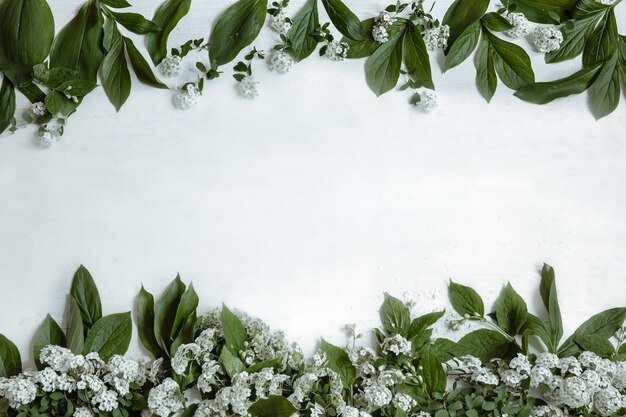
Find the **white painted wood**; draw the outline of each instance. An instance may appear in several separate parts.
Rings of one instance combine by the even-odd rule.
[[[141,284],[158,293],[178,272],[197,286],[203,310],[225,301],[282,328],[311,353],[320,335],[343,343],[342,325],[352,321],[369,328],[377,323],[377,309],[385,290],[396,294],[421,288],[445,290],[447,278],[471,284],[487,295],[509,280],[540,311],[536,290],[539,281],[537,271],[543,261],[555,265],[568,332],[592,313],[611,306],[625,305],[626,239],[625,210],[626,146],[623,133],[626,120],[624,104],[610,117],[595,123],[582,95],[541,107],[520,102],[501,84],[490,106],[483,101],[474,87],[474,67],[470,61],[442,76],[435,63],[435,79],[442,106],[432,115],[422,115],[407,105],[408,94],[396,91],[377,99],[365,85],[362,61],[335,63],[312,57],[281,78],[257,64],[262,93],[254,103],[237,97],[230,74],[208,85],[198,108],[180,113],[171,107],[171,93],[134,84],[131,97],[120,114],[116,114],[100,89],[88,97],[69,123],[66,134],[55,148],[46,151],[31,145],[32,128],[0,137],[0,331],[26,350],[38,325],[48,311],[59,319],[73,272],[81,262],[89,268],[99,284],[106,313],[129,310]],[[224,2],[196,0],[191,13],[172,36],[172,46],[205,34]],[[578,61],[547,67],[535,53],[531,54],[539,79],[547,80],[572,72]],[[80,3],[76,0],[52,0],[51,4],[58,22],[67,22]],[[385,5],[380,2],[348,2],[362,17],[371,16]],[[155,1],[136,0],[137,11],[151,15]],[[256,46],[270,49],[273,35],[267,33]],[[450,1],[442,1],[435,9],[441,14]],[[135,339],[131,351],[140,352]],[[303,2],[293,1],[293,11]],[[623,9],[619,21],[624,28]]]

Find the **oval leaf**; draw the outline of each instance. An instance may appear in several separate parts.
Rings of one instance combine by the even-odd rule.
[[[34,341],[33,355],[37,368],[41,370],[43,367],[39,358],[41,349],[48,345],[52,345],[65,347],[66,343],[65,336],[62,330],[56,321],[48,314],[38,329],[35,334]]]
[[[83,353],[96,352],[106,361],[114,355],[118,354],[122,355],[125,354],[130,343],[132,331],[132,322],[130,312],[125,313],[118,313],[103,317],[95,323],[87,335],[84,345]]]
[[[155,65],[159,64],[163,58],[167,57],[167,42],[169,35],[183,17],[188,13],[191,4],[191,0],[167,0],[158,7],[151,21],[161,29],[159,32],[151,32],[146,35],[146,45],[149,54],[152,60]]]
[[[5,335],[0,334],[0,377],[10,377],[21,373],[22,369],[21,358],[18,350],[14,343],[4,336]]]
[[[83,323],[88,328],[93,327],[91,326],[102,317],[102,308],[99,293],[95,283],[90,273],[85,267],[81,265],[76,272],[73,279],[71,287],[70,294],[75,300],[79,307]]]

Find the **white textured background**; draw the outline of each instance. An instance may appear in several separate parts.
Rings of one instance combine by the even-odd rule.
[[[377,100],[364,83],[363,61],[334,63],[313,56],[284,77],[273,74],[257,63],[257,76],[262,82],[261,96],[252,103],[236,96],[230,74],[208,84],[200,105],[190,112],[176,112],[171,105],[171,92],[153,90],[134,83],[132,95],[120,114],[116,114],[100,89],[86,98],[59,145],[47,151],[32,145],[33,129],[0,137],[0,331],[29,352],[35,329],[48,311],[60,320],[73,271],[81,262],[91,270],[100,287],[105,313],[129,310],[142,283],[158,294],[178,272],[197,286],[203,310],[222,301],[268,320],[312,352],[320,335],[342,344],[342,324],[355,321],[366,328],[377,324],[377,311],[384,289],[396,294],[421,288],[445,290],[447,278],[470,284],[488,295],[510,279],[537,311],[538,270],[544,260],[555,266],[569,332],[592,312],[626,303],[626,187],[625,103],[612,116],[595,123],[583,95],[542,107],[519,102],[502,84],[489,106],[474,88],[474,68],[470,61],[442,76],[435,57],[434,70],[441,106],[433,115],[422,115],[407,105],[407,92],[391,93]],[[204,36],[224,2],[198,0],[171,38],[172,47],[191,37]],[[546,67],[540,55],[531,54],[540,81],[571,73],[579,62]],[[70,19],[80,2],[76,0],[51,0],[58,28]],[[372,16],[386,4],[373,1],[347,1],[361,17]],[[136,0],[137,10],[152,16],[153,0]],[[269,50],[273,41],[270,32],[255,45]],[[450,1],[441,1],[435,11],[440,17]],[[292,15],[303,1],[292,1]],[[624,9],[617,19],[625,29]]]

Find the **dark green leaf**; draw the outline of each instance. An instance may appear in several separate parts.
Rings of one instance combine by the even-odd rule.
[[[514,0],[517,7],[516,11],[519,12],[524,13],[529,20],[540,23],[555,24],[554,14],[559,16],[560,21],[563,21],[570,17],[576,3],[576,0]]]
[[[601,68],[602,64],[597,64],[595,66],[583,69],[568,77],[561,79],[549,82],[532,83],[525,86],[518,90],[514,95],[523,100],[537,104],[545,104],[559,98],[568,96],[574,94],[580,94],[589,88],[595,80]]]
[[[493,31],[500,32],[506,31],[513,28],[513,25],[505,18],[501,15],[495,12],[491,12],[484,15],[481,19],[482,24],[488,29]]]
[[[510,88],[516,90],[530,83],[534,82],[535,78],[530,59],[527,53],[521,47],[501,39],[489,32],[485,31],[493,51],[496,72],[504,84]]]
[[[190,316],[194,315],[199,302],[199,299],[193,287],[193,284],[190,284],[187,289],[182,295],[178,306],[170,335],[174,339],[181,330],[186,319]]]
[[[404,63],[408,74],[416,81],[418,81],[421,85],[430,89],[434,89],[434,85],[432,79],[430,62],[428,52],[422,36],[415,23],[408,22],[404,36],[403,47]]]
[[[565,25],[560,29],[564,39],[559,49],[545,54],[545,61],[548,63],[560,62],[571,59],[581,54],[584,48],[585,42],[598,20],[596,16],[585,19],[572,21],[571,25]]]
[[[102,308],[99,293],[95,283],[90,273],[85,267],[81,265],[76,272],[73,279],[71,287],[70,294],[75,300],[79,307],[83,324],[88,328],[92,327],[94,323],[102,317]]]
[[[84,346],[84,331],[83,322],[79,305],[74,297],[70,296],[68,298],[68,307],[67,320],[68,322],[66,339],[67,347],[75,354],[81,354]]]
[[[390,335],[400,334],[406,336],[411,325],[410,312],[408,307],[400,300],[386,293],[385,294],[384,301],[380,309],[380,317],[386,332]]]
[[[269,398],[257,400],[248,410],[253,417],[290,417],[298,411],[287,398],[280,396],[269,396]]]
[[[55,68],[68,68],[78,72],[78,77],[92,82],[96,81],[98,70],[104,57],[104,52],[102,47],[103,29],[103,19],[98,5],[95,0],[90,0],[81,7],[78,13],[59,33],[54,40],[50,53],[50,67]]]
[[[551,336],[546,329],[545,325],[541,319],[534,315],[529,313],[527,316],[527,319],[523,329],[522,329],[521,333],[524,333],[524,331],[529,330],[531,334],[536,336],[540,338],[546,346],[550,352],[554,353],[556,345],[554,344]]]
[[[0,334],[0,377],[5,377],[7,378],[19,374],[22,370],[21,358],[18,350],[14,343],[4,336],[5,335]]]
[[[168,87],[157,79],[148,63],[137,49],[132,41],[128,38],[124,37],[124,42],[131,65],[139,81],[152,87],[166,89]]]
[[[620,100],[620,82],[619,73],[620,71],[617,51],[615,51],[612,57],[606,62],[602,66],[591,88],[591,110],[597,120],[608,115],[616,109]]]
[[[439,311],[437,312],[427,313],[427,314],[414,318],[411,322],[409,329],[407,333],[407,339],[411,340],[428,328],[434,324],[444,315],[445,311]]]
[[[351,387],[354,383],[356,379],[356,370],[350,361],[346,352],[342,349],[329,343],[322,339],[321,344],[321,350],[326,354],[328,361],[328,367],[340,375],[344,387]]]
[[[520,334],[520,331],[523,327],[526,321],[528,312],[526,304],[519,294],[514,290],[509,282],[496,302],[496,314],[498,325],[509,334],[514,335]]]
[[[322,3],[330,19],[339,32],[343,34],[343,35],[356,41],[363,41],[370,38],[370,34],[365,31],[358,17],[340,0],[322,0]]]
[[[76,108],[76,103],[70,99],[69,99],[63,94],[56,91],[50,91],[46,97],[45,102],[46,107],[49,112],[53,115],[60,114],[67,116],[74,112]]]
[[[12,82],[6,77],[4,77],[0,89],[0,134],[9,127],[14,116],[16,107],[15,94],[15,90]]]
[[[402,59],[403,48],[402,41],[402,33],[398,33],[383,44],[369,57],[365,65],[366,77],[367,82],[371,90],[378,96],[393,89],[397,84],[399,78]]]
[[[170,34],[179,22],[188,12],[191,4],[191,0],[165,0],[158,8],[153,17],[152,22],[162,29],[160,32],[151,32],[146,35],[146,44],[148,52],[152,60],[155,65],[159,64],[163,58],[167,56],[167,41]]]
[[[497,88],[497,80],[493,55],[493,51],[487,39],[483,38],[478,49],[476,56],[476,80],[477,86],[482,96],[489,102],[490,102]]]
[[[48,345],[52,345],[64,347],[66,342],[65,336],[62,330],[56,321],[48,314],[43,322],[35,333],[34,341],[33,354],[36,365],[39,370],[44,369],[39,358],[41,349]]]
[[[313,35],[319,23],[317,0],[308,0],[294,19],[290,33],[291,49],[294,56],[297,60],[302,60],[308,57],[315,49],[318,43],[317,39]]]
[[[583,65],[587,67],[592,66],[600,62],[608,61],[617,52],[618,38],[617,25],[614,10],[610,8],[601,19],[589,37],[584,47],[583,56]]]
[[[469,26],[478,21],[485,13],[489,4],[489,0],[455,0],[451,6],[447,10],[442,22],[445,25],[450,26],[450,36],[448,40],[448,49],[449,51],[456,41]],[[450,66],[446,68],[453,68]]]
[[[231,5],[222,15],[216,23],[210,36],[208,45],[210,62],[219,66],[227,63],[233,60],[239,53],[244,48],[252,43],[259,33],[265,21],[267,4],[265,0],[238,0],[235,4]]]
[[[594,15],[598,16],[610,6],[602,4],[600,2],[593,0],[579,0],[575,2],[576,6],[573,13],[573,19],[578,20],[583,19]]]
[[[540,292],[544,305],[549,313],[551,332],[551,337],[552,345],[557,347],[563,334],[563,325],[558,300],[554,270],[550,265],[544,264],[541,273],[542,280],[541,278]]]
[[[341,39],[341,41],[346,43],[349,47],[347,54],[347,58],[352,59],[357,59],[369,57],[371,55],[376,51],[381,44],[373,40],[371,36],[363,40],[354,40],[346,36]],[[374,17],[361,22],[364,31],[371,34],[375,21]]]
[[[130,312],[113,314],[103,317],[95,323],[87,335],[82,353],[97,352],[105,361],[116,354],[122,355],[126,353],[131,339],[132,329],[132,322]]]
[[[471,55],[479,41],[481,30],[480,22],[476,21],[468,26],[461,34],[453,45],[449,49],[446,56],[444,66],[444,72],[460,64]]]
[[[421,366],[423,367],[423,373],[424,381],[430,393],[435,392],[439,392],[444,393],[446,389],[447,375],[436,353],[429,349],[421,352],[422,356]]]
[[[170,336],[177,309],[182,295],[185,291],[185,286],[178,275],[168,286],[154,307],[154,332],[155,338],[162,348],[164,352],[169,352],[172,340]]]
[[[222,349],[219,359],[220,363],[224,368],[229,377],[231,378],[238,373],[242,372],[246,370],[246,366],[237,355],[234,354],[226,347]]]
[[[449,294],[450,300],[455,310],[462,316],[467,316],[465,315],[474,316],[476,312],[481,318],[484,314],[484,304],[482,299],[475,290],[469,287],[454,283],[450,279],[449,290]]]
[[[155,336],[154,298],[152,294],[145,290],[142,284],[142,287],[138,295],[137,302],[137,327],[140,340],[142,344],[153,356],[155,358],[163,357],[162,350]]]
[[[244,350],[245,348],[244,344],[247,339],[247,333],[245,327],[239,318],[223,304],[221,315],[222,327],[226,344],[233,352],[237,352]]]
[[[124,44],[117,28],[114,22],[109,21],[105,31],[105,47],[108,51],[102,63],[101,69],[102,85],[107,96],[117,111],[123,106],[130,94],[131,86],[131,81],[125,54]],[[107,48],[107,31],[111,34],[112,43]]]
[[[159,32],[160,30],[159,26],[147,19],[141,15],[136,13],[127,13],[111,12],[117,21],[123,26],[130,31],[137,34],[146,34],[152,32]]]
[[[592,335],[587,335],[583,336],[579,336],[575,338],[575,342],[585,351],[590,351],[595,353],[599,356],[605,358],[609,358],[615,353],[615,349],[612,343],[606,338],[600,336]]]
[[[573,355],[581,350],[573,347],[574,340],[584,336],[595,336],[609,339],[608,338],[612,337],[623,324],[626,317],[626,308],[614,308],[604,311],[593,316],[582,324],[563,344],[559,350],[559,356],[566,352]]]
[[[511,342],[507,337],[496,331],[485,329],[481,329],[468,334],[459,340],[452,352],[454,356],[459,357],[465,355],[472,355],[480,359],[484,362],[487,362],[494,358],[504,358],[509,351],[511,346]]]
[[[114,8],[124,8],[131,7],[131,4],[129,3],[125,0],[99,0],[104,4]]]

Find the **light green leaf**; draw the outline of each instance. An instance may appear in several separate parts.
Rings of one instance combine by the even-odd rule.
[[[363,41],[370,38],[370,33],[366,33],[358,17],[340,0],[322,0],[322,3],[330,19],[339,32],[343,34],[343,35],[356,41]]]
[[[580,94],[589,88],[595,80],[600,71],[602,64],[596,64],[595,66],[583,69],[565,78],[549,82],[532,83],[523,87],[516,92],[515,96],[525,101],[537,104],[546,104],[558,98],[565,97],[574,94]]]
[[[421,85],[430,89],[435,89],[432,79],[430,62],[428,52],[422,36],[416,25],[408,21],[404,36],[403,45],[403,52],[404,62],[407,72],[414,80],[418,81]]]
[[[524,327],[521,331],[522,335],[526,330],[529,330],[531,334],[536,336],[540,338],[546,346],[551,353],[556,353],[556,346],[553,341],[551,336],[548,332],[542,320],[538,317],[534,315],[529,313]]]
[[[448,40],[448,52],[461,35],[469,26],[478,21],[485,13],[489,4],[489,0],[455,0],[448,9],[443,19],[442,24],[450,26],[450,36]],[[449,66],[448,69],[453,67]]]
[[[366,80],[371,90],[378,96],[388,92],[396,86],[399,78],[402,59],[403,48],[402,43],[402,33],[398,33],[383,44],[368,58],[365,66]]]
[[[0,334],[0,377],[5,377],[7,378],[21,373],[22,369],[21,358],[18,350],[14,343],[4,336],[5,335]]]
[[[95,0],[91,0],[81,6],[77,14],[59,33],[54,40],[50,53],[50,67],[55,68],[67,68],[77,71],[79,78],[95,82],[98,70],[104,57],[104,51],[102,47],[103,27],[103,19],[98,5]]]
[[[269,396],[269,398],[257,400],[248,410],[253,417],[290,417],[298,411],[291,403],[288,399],[282,396]]]
[[[321,343],[321,350],[326,354],[328,361],[328,367],[339,374],[343,383],[343,386],[347,388],[351,387],[354,383],[356,379],[356,370],[350,361],[346,352],[342,349],[323,340],[322,338]]]
[[[146,35],[146,44],[150,57],[155,65],[159,64],[163,58],[167,56],[167,41],[170,34],[177,25],[180,20],[188,13],[191,4],[191,0],[166,0],[158,7],[152,20],[152,22],[162,29],[160,32],[151,32]]]
[[[449,49],[444,62],[444,72],[459,65],[469,57],[475,49],[480,37],[481,29],[480,22],[476,21],[468,26],[460,35],[454,44]]]
[[[123,37],[124,42],[131,65],[139,81],[152,87],[165,89],[168,88],[167,86],[157,79],[149,65],[142,55],[135,46],[131,39]]]
[[[246,367],[239,357],[232,353],[228,348],[224,347],[221,352],[219,359],[220,363],[224,368],[226,372],[230,378],[241,372],[246,371]]]
[[[80,308],[74,297],[70,296],[68,298],[68,307],[67,318],[68,322],[66,339],[67,347],[75,354],[81,354],[84,346],[84,327],[82,318]]]
[[[290,33],[291,51],[296,59],[300,61],[308,57],[314,51],[317,46],[318,42],[313,35],[319,23],[317,0],[308,0],[294,19]]]
[[[386,293],[385,292],[384,301],[380,309],[380,317],[385,331],[390,335],[400,334],[406,336],[411,325],[410,312],[409,308],[400,300]]]
[[[233,352],[238,352],[244,350],[245,348],[244,344],[247,339],[247,333],[245,327],[239,318],[223,303],[221,315],[222,327],[226,344]]]
[[[0,89],[0,134],[9,127],[14,116],[16,108],[15,91],[13,84],[7,77],[4,77]]]
[[[445,310],[430,313],[414,318],[411,322],[409,329],[407,333],[407,339],[411,340],[417,336],[425,330],[437,322],[445,314]]]
[[[75,300],[79,307],[83,323],[87,329],[92,327],[94,323],[102,317],[102,308],[99,293],[95,283],[90,273],[85,267],[81,265],[76,272],[73,279],[71,287],[70,294]]]
[[[509,334],[513,336],[519,334],[521,330],[526,322],[528,312],[526,304],[519,294],[514,290],[509,282],[496,302],[496,314],[498,325]]]
[[[235,4],[231,5],[222,15],[218,20],[210,36],[208,45],[210,62],[215,65],[219,66],[230,62],[237,56],[242,49],[249,45],[255,40],[264,24],[266,15],[267,3],[265,0],[238,0]]]
[[[155,358],[163,357],[162,349],[155,336],[154,298],[152,294],[145,290],[143,284],[137,298],[137,327],[140,340],[142,344],[153,356]]]
[[[476,312],[481,318],[484,314],[484,304],[482,299],[475,290],[469,287],[457,284],[450,280],[449,289],[449,294],[450,300],[455,310],[462,316],[467,316],[465,315],[474,316]]]
[[[130,312],[107,315],[103,317],[95,323],[88,333],[84,344],[83,353],[86,354],[90,352],[98,352],[101,358],[106,361],[111,357],[116,354],[122,355],[126,353],[131,339],[132,329],[132,322]]]

